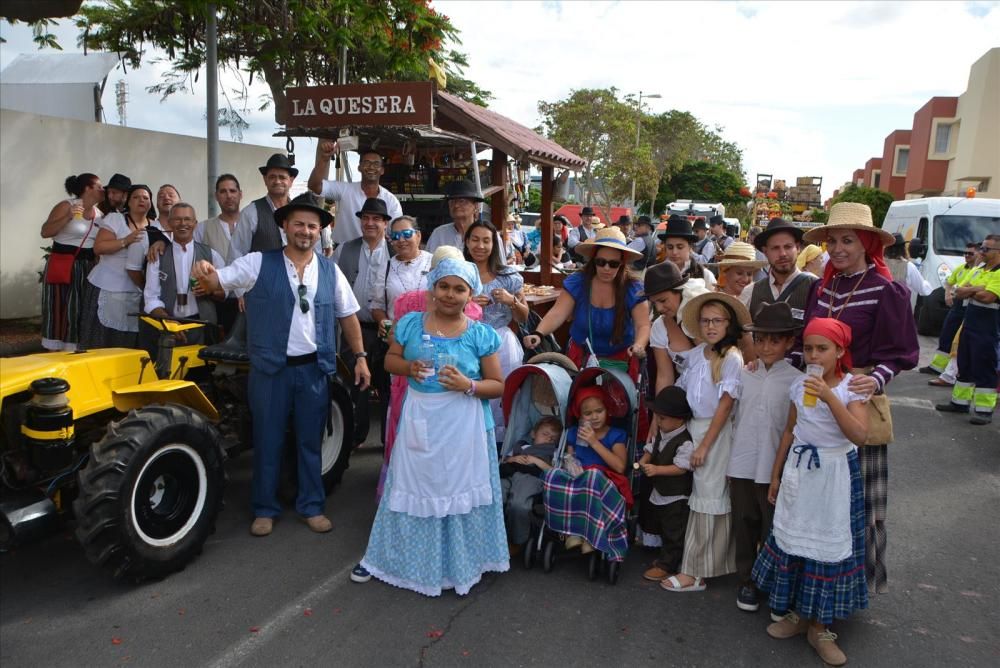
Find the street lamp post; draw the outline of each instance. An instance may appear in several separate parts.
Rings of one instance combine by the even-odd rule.
[[[638,149],[640,144],[641,121],[642,117],[641,105],[643,96],[643,92],[640,90],[638,94],[637,113],[636,150]],[[631,193],[630,200],[633,206],[635,206],[636,186],[636,181],[634,176],[631,183]],[[655,93],[644,96],[648,99],[659,99],[663,96]],[[633,214],[637,216],[638,212],[637,210]]]

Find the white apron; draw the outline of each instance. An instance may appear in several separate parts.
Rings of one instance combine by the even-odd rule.
[[[389,510],[419,517],[440,517],[469,513],[473,508],[493,503],[488,449],[487,439],[482,401],[456,392],[426,393],[411,389],[407,393],[400,416],[398,431],[390,462],[391,488],[389,492]]]
[[[710,515],[723,515],[731,512],[727,473],[732,443],[732,419],[727,419],[702,466],[693,470],[693,491],[689,499],[689,506],[692,511]],[[699,446],[713,418],[692,418],[687,424],[696,451]]]
[[[851,556],[852,546],[850,506],[851,486],[849,465],[846,455],[856,447],[852,443],[841,447],[829,448],[795,445],[789,451],[784,468],[773,520],[773,534],[777,544],[785,553],[825,563],[837,563]]]

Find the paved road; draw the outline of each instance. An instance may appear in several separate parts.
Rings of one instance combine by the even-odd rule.
[[[510,573],[486,578],[469,596],[429,599],[375,582],[357,586],[346,575],[363,551],[374,510],[373,493],[380,453],[364,449],[356,453],[344,482],[327,503],[336,530],[323,537],[287,515],[268,540],[248,536],[249,457],[231,465],[228,505],[203,555],[185,571],[141,587],[114,583],[87,564],[68,531],[0,558],[0,663],[6,668],[35,665],[74,666],[133,664],[147,666],[425,665],[436,666],[607,664],[705,666],[821,665],[804,640],[775,641],[765,636],[766,613],[748,614],[735,609],[733,577],[717,579],[705,594],[668,594],[638,577],[651,555],[634,548],[618,586],[587,582],[583,561],[567,559],[548,575],[515,565]],[[835,627],[853,666],[983,666],[1000,664],[1000,561],[1000,428],[977,428],[954,416],[937,414],[930,406],[946,393],[926,386],[927,376],[909,373],[893,382],[897,442],[891,445],[889,570],[892,593],[874,599],[870,609]]]

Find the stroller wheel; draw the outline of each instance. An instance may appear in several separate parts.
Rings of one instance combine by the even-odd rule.
[[[612,561],[608,561],[608,580],[609,584],[614,585],[617,583],[620,572],[620,562]]]
[[[554,561],[554,549],[555,545],[554,541],[548,541],[544,547],[542,557],[542,566],[545,573],[551,572]]]
[[[525,569],[531,569],[533,565],[535,553],[535,547],[536,539],[533,537],[528,540],[523,549],[523,562]]]
[[[596,580],[600,571],[600,553],[596,551],[590,553],[588,563],[588,577],[590,581]]]

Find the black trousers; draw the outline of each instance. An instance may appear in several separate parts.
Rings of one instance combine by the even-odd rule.
[[[766,541],[771,530],[774,508],[767,500],[768,485],[757,483],[750,479],[730,478],[730,488],[732,527],[735,546],[735,559],[736,569],[742,584],[751,583],[751,573],[759,549]]]
[[[689,514],[689,508],[687,498],[665,505],[655,505],[649,502],[648,497],[642,503],[647,507],[642,526],[647,533],[658,534],[662,540],[658,565],[665,570],[672,573],[679,572],[684,550],[684,543]]]

